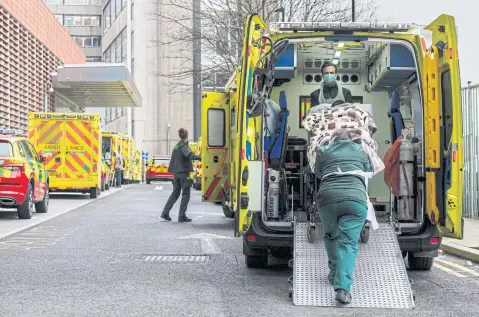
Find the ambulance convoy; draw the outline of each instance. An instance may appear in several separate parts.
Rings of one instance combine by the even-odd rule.
[[[124,161],[123,172],[123,184],[137,183],[141,182],[141,151],[136,148],[135,140],[129,136],[119,133],[101,132],[101,116],[97,114],[73,113],[29,113],[28,141],[32,144],[39,156],[44,158],[42,163],[48,172],[50,192],[72,192],[89,193],[91,198],[96,198],[102,191],[107,190],[115,184],[114,170],[116,154],[121,155]]]

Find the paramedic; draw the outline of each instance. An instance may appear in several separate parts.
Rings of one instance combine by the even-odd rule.
[[[327,103],[333,105],[342,104],[346,102],[349,103],[353,103],[351,92],[349,89],[342,87],[341,83],[337,79],[337,66],[330,62],[326,62],[322,65],[321,69],[323,80],[320,84],[320,88],[314,91],[310,94],[312,107],[322,104]]]
[[[192,161],[197,160],[202,160],[199,156],[194,154],[188,145],[188,133],[186,129],[182,128],[179,131],[179,136],[181,140],[176,145],[173,150],[168,168],[168,172],[174,174],[173,186],[173,190],[166,204],[160,217],[168,221],[171,221],[169,213],[175,203],[178,199],[181,191],[182,196],[178,218],[178,222],[191,222],[190,218],[186,217],[186,211],[188,203],[190,199],[191,180],[188,175],[193,171]]]
[[[320,219],[322,224],[325,245],[328,257],[328,264],[330,271],[328,278],[329,282],[333,285],[336,292],[336,300],[344,304],[350,303],[352,299],[350,293],[353,275],[358,249],[358,240],[367,216],[367,197],[365,181],[361,176],[352,174],[338,175],[339,170],[344,173],[353,171],[366,172],[370,170],[369,160],[361,145],[353,141],[348,131],[340,129],[333,132],[330,143],[319,148],[316,158],[315,174],[320,183],[317,198]]]

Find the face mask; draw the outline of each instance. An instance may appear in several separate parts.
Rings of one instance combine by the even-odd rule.
[[[336,85],[336,75],[332,74],[327,74],[323,76],[324,80],[324,83],[329,86],[333,86]]]

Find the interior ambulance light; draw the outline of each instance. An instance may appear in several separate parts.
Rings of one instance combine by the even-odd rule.
[[[339,42],[337,46],[337,48],[344,48],[345,44],[344,42]]]
[[[335,51],[334,56],[336,58],[340,58],[342,53],[341,51]]]
[[[335,65],[339,64],[339,59],[338,58],[334,58],[332,61],[333,64]]]

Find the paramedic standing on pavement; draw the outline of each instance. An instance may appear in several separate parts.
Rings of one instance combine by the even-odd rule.
[[[346,305],[352,301],[350,290],[353,280],[353,275],[358,249],[358,240],[367,216],[367,197],[365,180],[361,176],[352,174],[344,174],[340,175],[336,172],[366,172],[370,170],[369,160],[361,145],[353,141],[348,131],[344,130],[337,130],[332,135],[330,143],[319,148],[316,158],[315,172],[316,178],[320,180],[319,190],[317,194],[317,200],[327,254],[330,271],[328,279],[333,285],[336,292],[336,300]]]
[[[349,103],[353,103],[351,92],[349,89],[342,87],[341,83],[337,79],[337,66],[330,62],[325,62],[321,68],[323,79],[320,84],[320,88],[312,92],[310,96],[311,98],[311,107],[326,103],[333,105],[336,103],[338,104]]]
[[[193,153],[188,144],[188,133],[186,129],[182,128],[179,131],[180,140],[175,147],[172,153],[168,170],[168,172],[174,174],[173,186],[173,190],[166,204],[160,217],[168,221],[171,221],[169,213],[175,203],[182,192],[182,196],[178,218],[178,222],[191,222],[190,218],[186,217],[186,211],[188,203],[190,199],[190,191],[192,183],[189,176],[193,170],[192,163],[193,160],[201,160],[201,158]]]

